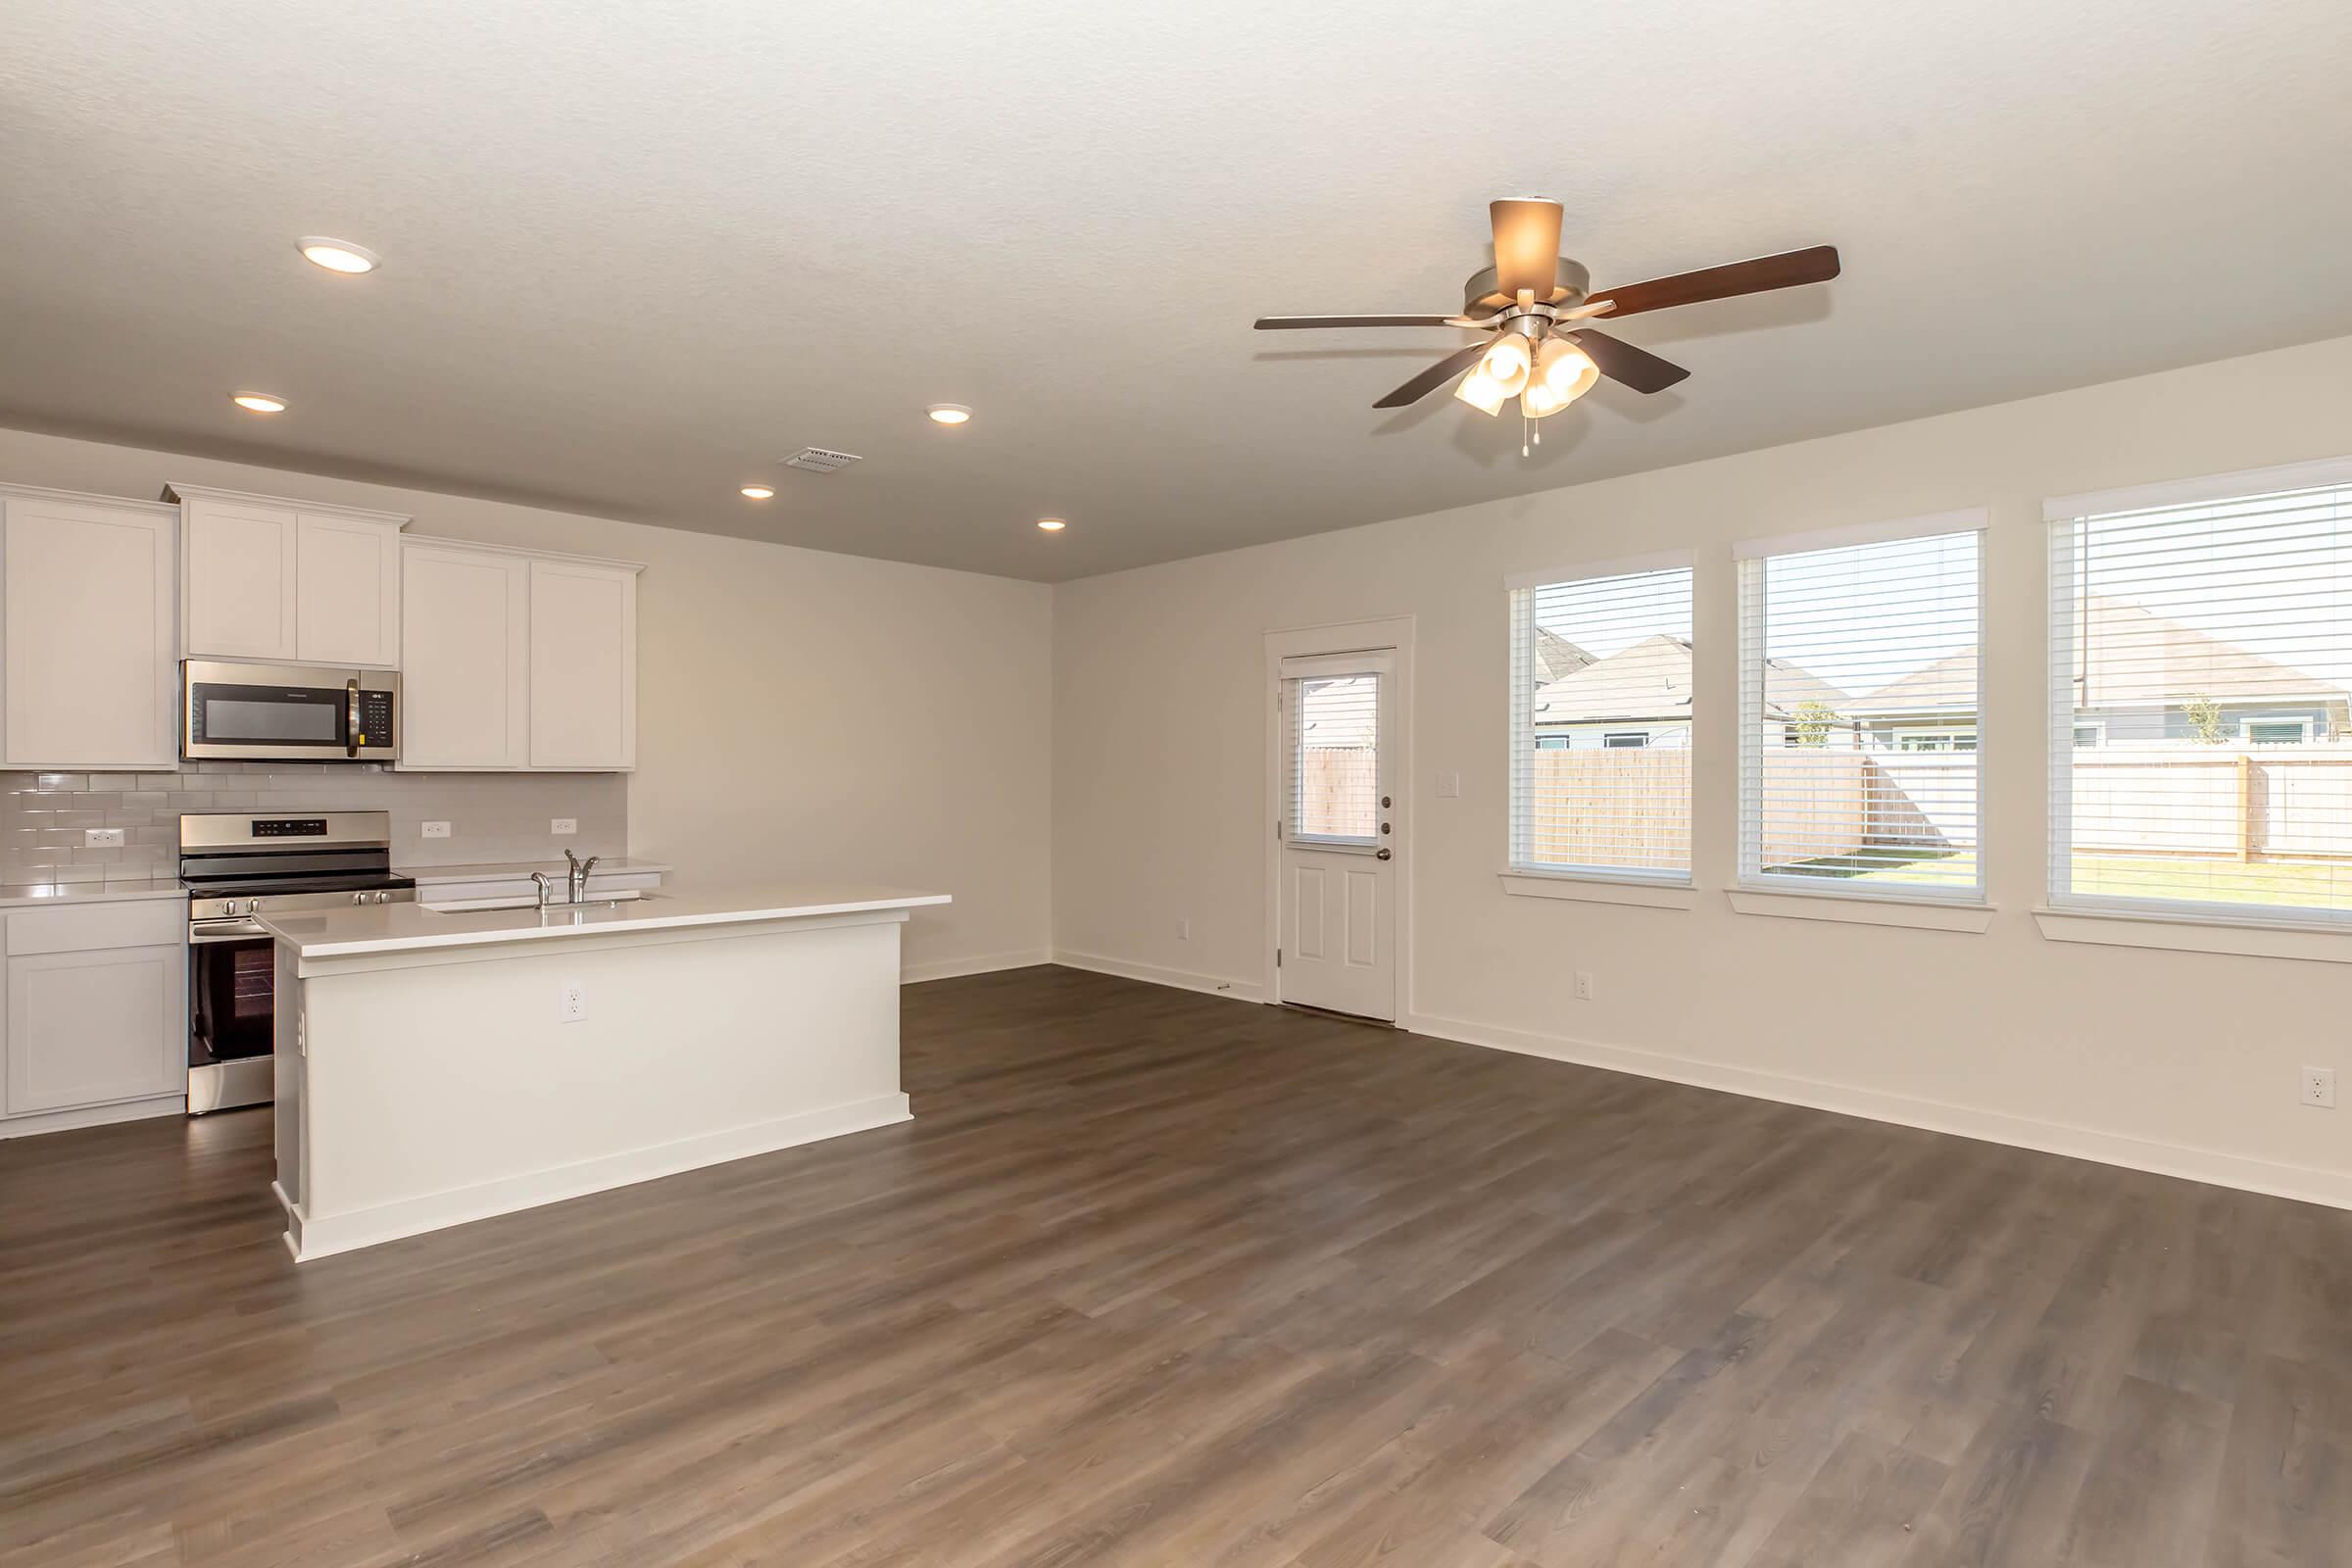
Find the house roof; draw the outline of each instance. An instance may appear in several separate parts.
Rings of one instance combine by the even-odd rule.
[[[2294,698],[2326,704],[2352,703],[2352,695],[2306,672],[2156,614],[2135,602],[2087,595],[2079,632],[2090,652],[2088,688],[2077,700],[2081,709],[2168,708],[2201,695],[2219,702]],[[1843,712],[1861,716],[1896,713],[1973,712],[1978,706],[1977,648],[1972,645],[1844,706]]]
[[[1595,662],[1595,657],[1567,639],[1545,628],[1538,627],[1534,636],[1533,659],[1538,685],[1560,679]]]
[[[1690,718],[1692,652],[1688,640],[1658,634],[1538,688],[1532,714],[1537,725],[1605,721],[1657,721]],[[1800,704],[1811,700],[1836,708],[1848,703],[1848,695],[1798,665],[1777,660],[1768,662],[1766,689],[1768,712],[1784,719]]]

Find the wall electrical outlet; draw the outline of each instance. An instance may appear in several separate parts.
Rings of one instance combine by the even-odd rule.
[[[552,818],[550,831],[553,836],[564,836],[577,835],[577,819],[567,817]]]
[[[1576,1000],[1587,1002],[1592,1001],[1594,996],[1593,977],[1590,972],[1579,971],[1574,974],[1573,991]]]
[[[451,835],[451,823],[447,821],[424,821],[421,825],[421,837],[428,839],[448,839]]]
[[[84,844],[86,848],[122,848],[125,843],[125,829],[119,828],[90,828],[84,830]]]
[[[588,1000],[587,989],[584,983],[570,982],[564,986],[561,999],[561,1021],[566,1023],[584,1021],[588,1015]]]
[[[2299,1101],[2305,1105],[2332,1109],[2335,1105],[2335,1072],[2330,1068],[2307,1065],[2301,1069]]]

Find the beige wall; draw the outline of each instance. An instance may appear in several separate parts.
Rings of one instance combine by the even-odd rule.
[[[674,862],[677,876],[712,884],[769,877],[877,880],[952,892],[950,908],[918,911],[907,929],[906,961],[919,973],[1044,954],[1048,941],[1052,590],[1043,585],[683,532],[541,510],[0,429],[0,479],[152,500],[170,479],[411,513],[413,532],[641,561],[639,765],[626,784],[629,851]],[[789,531],[789,512],[778,502],[777,531]]]
[[[1414,616],[1417,647],[1410,761],[1414,948],[1404,1002],[1418,1026],[1442,1033],[2352,1203],[2352,1113],[2297,1105],[2298,1064],[2352,1066],[2352,966],[2046,942],[2031,916],[2045,884],[2044,496],[2352,453],[2352,338],[1507,501],[1076,582],[1056,592],[1054,942],[1071,959],[1250,993],[1266,980],[1265,631],[1375,617]],[[1992,928],[1982,935],[1830,924],[1735,913],[1720,890],[1735,877],[1734,540],[1987,506],[1984,800]],[[1685,548],[1697,551],[1696,909],[1648,909],[1505,896],[1496,879],[1505,855],[1505,574]],[[1596,1000],[1572,1001],[1571,971],[1596,975]],[[1460,774],[1459,799],[1435,798],[1439,773]],[[1707,387],[1697,398],[1759,396],[1757,388]]]

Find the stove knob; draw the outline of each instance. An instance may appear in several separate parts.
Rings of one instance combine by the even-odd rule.
[[[379,891],[374,894],[373,903],[380,906],[390,903],[390,896],[388,891]]]
[[[263,910],[264,905],[263,901],[257,898],[246,902],[245,912],[249,915],[259,914]]]
[[[352,902],[355,906],[360,905],[365,905],[367,902],[367,895],[363,892],[359,893],[354,893],[352,897]]]

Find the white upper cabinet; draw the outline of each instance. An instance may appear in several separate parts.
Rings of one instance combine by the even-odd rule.
[[[403,726],[400,766],[405,768],[523,769],[530,764],[530,619],[531,561],[525,556],[411,538],[402,544]]]
[[[623,564],[539,558],[531,560],[530,711],[529,752],[533,767],[581,770],[620,770],[634,767],[636,704],[636,615],[637,568]]]
[[[0,488],[0,765],[14,769],[169,768],[176,767],[176,681],[173,617],[177,517],[170,507]]]
[[[186,655],[192,657],[397,668],[400,662],[399,534],[408,519],[395,514],[327,507],[175,484],[169,491],[182,503],[184,529],[183,602]]]
[[[304,510],[298,516],[296,530],[296,659],[302,663],[398,667],[401,654],[401,609],[400,523]]]

